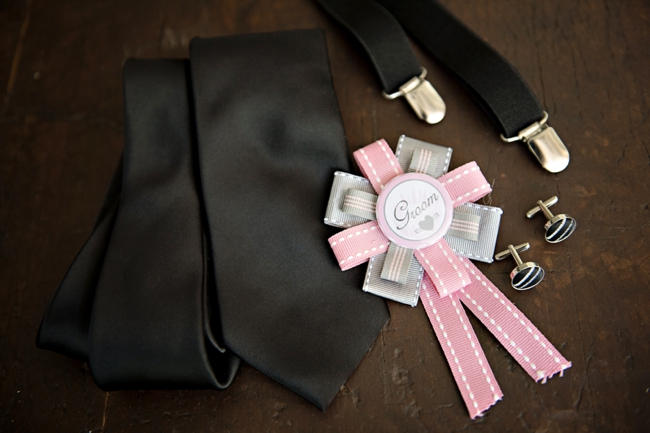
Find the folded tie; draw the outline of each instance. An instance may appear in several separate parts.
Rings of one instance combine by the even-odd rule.
[[[344,136],[331,81],[324,38],[320,31],[296,31],[194,40],[189,61],[177,60],[128,61],[124,70],[125,110],[125,143],[122,161],[92,234],[72,264],[43,319],[38,338],[38,346],[87,359],[96,382],[104,388],[222,388],[230,385],[241,359],[324,409],[368,350],[389,316],[383,300],[357,290],[363,275],[359,272],[340,273],[325,241],[332,233],[320,223],[327,199],[327,183],[335,169],[348,169]]]
[[[326,407],[369,348],[389,316],[382,300],[357,290],[364,275],[340,273],[325,240],[333,233],[321,224],[328,195],[327,186],[335,168],[348,167],[344,135],[332,86],[323,34],[313,30],[194,40],[191,47],[191,65],[196,113],[201,181],[211,240],[220,312],[226,345],[244,360],[269,376],[301,394],[321,408]]]
[[[122,162],[95,230],[71,267],[44,318],[38,338],[38,345],[87,358],[96,383],[106,389],[142,387],[224,387],[231,383],[239,362],[219,344],[213,334],[214,313],[210,300],[211,293],[199,203],[193,166],[192,132],[187,85],[187,61],[128,61],[124,69],[125,127],[125,143]]]

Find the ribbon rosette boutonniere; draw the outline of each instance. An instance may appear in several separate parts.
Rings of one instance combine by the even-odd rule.
[[[491,263],[501,214],[501,209],[471,203],[491,192],[491,187],[474,161],[446,173],[452,150],[402,136],[395,155],[384,140],[377,141],[354,152],[354,158],[365,178],[336,171],[325,222],[330,225],[347,228],[328,239],[342,271],[369,261],[363,290],[414,306],[421,299],[471,417],[480,416],[502,397],[502,393],[461,304],[465,304],[495,336],[534,380],[543,382],[571,365],[529,320],[488,279],[468,258]]]

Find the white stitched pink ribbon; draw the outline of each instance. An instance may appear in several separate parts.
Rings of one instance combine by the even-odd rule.
[[[422,284],[420,294],[421,300],[439,342],[441,346],[463,399],[472,418],[479,416],[492,405],[502,398],[503,394],[497,382],[460,301],[458,293],[441,298],[433,288],[430,278],[425,277]]]
[[[542,382],[572,366],[523,314],[466,258],[457,256],[442,237],[450,227],[452,208],[478,199],[492,190],[475,161],[468,163],[436,179],[420,174],[404,174],[395,155],[384,140],[379,140],[353,153],[361,171],[379,195],[377,203],[377,220],[346,229],[329,238],[329,243],[343,271],[368,261],[371,257],[386,252],[392,241],[402,247],[415,249],[414,257],[419,261],[425,271],[420,296],[432,326],[443,350],[471,417],[479,416],[502,397],[502,393],[461,305],[461,301],[482,321],[534,380]]]
[[[379,229],[377,222],[371,222],[347,229],[329,239],[330,244],[343,271],[367,261],[371,256],[387,251],[389,243],[388,234]],[[447,296],[470,283],[469,275],[445,240],[440,236],[438,241],[431,245],[417,250],[415,256],[431,279],[441,296]],[[381,193],[390,181],[403,174],[399,162],[383,138],[354,152],[354,157],[361,171],[368,179],[377,193]],[[453,208],[475,200],[490,192],[491,188],[475,162],[470,162],[442,176],[438,180],[448,195]]]

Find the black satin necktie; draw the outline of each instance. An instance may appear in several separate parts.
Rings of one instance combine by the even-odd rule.
[[[220,313],[226,345],[249,364],[301,394],[324,409],[369,348],[388,317],[384,301],[359,290],[363,275],[359,272],[341,272],[325,240],[333,233],[322,223],[334,169],[348,169],[344,135],[330,76],[324,35],[316,31],[295,31],[194,40],[191,46],[191,64],[196,110],[201,181],[212,246]]]
[[[124,68],[125,142],[122,161],[96,228],[63,281],[42,323],[38,339],[40,346],[88,358],[91,371],[98,385],[107,389],[143,387],[225,387],[230,383],[237,369],[238,360],[218,344],[210,325],[210,316],[215,313],[208,298],[212,289],[208,284],[209,276],[193,160],[193,125],[190,113],[187,61],[127,61]]]
[[[239,361],[229,351],[324,409],[369,348],[388,316],[384,301],[360,291],[361,271],[340,272],[325,240],[332,232],[321,222],[334,169],[348,169],[343,132],[330,77],[324,39],[320,31],[297,31],[194,40],[189,61],[128,61],[125,67],[125,144],[123,160],[94,231],[68,271],[43,320],[38,339],[39,346],[88,359],[96,383],[105,388],[162,387],[226,387],[232,379]],[[222,334],[226,349],[218,342]],[[202,184],[197,193],[196,179]]]

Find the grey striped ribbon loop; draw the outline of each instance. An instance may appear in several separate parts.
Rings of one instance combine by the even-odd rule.
[[[374,190],[371,184],[366,178],[339,171],[335,171],[334,177],[326,211],[324,219],[324,223],[333,227],[346,228],[365,223],[374,217],[370,219],[344,212],[343,209],[343,203],[348,192],[354,189],[366,192],[374,195]]]
[[[492,263],[498,233],[499,229],[501,216],[503,212],[500,208],[486,205],[481,205],[474,203],[467,203],[454,209],[454,217],[452,221],[452,228],[447,233],[444,238],[455,253],[462,256],[475,260],[487,263]],[[478,231],[474,240],[467,232],[459,233],[453,228],[458,227],[460,218],[478,220]]]
[[[349,189],[344,198],[341,210],[345,213],[369,220],[373,220],[376,219],[376,207],[377,195],[358,189]]]
[[[418,261],[411,258],[413,252],[391,243],[387,253],[375,256],[370,259],[363,287],[364,291],[412,306],[417,306],[423,270]],[[473,203],[467,203],[454,209],[452,224],[444,238],[456,254],[475,260],[488,263],[492,263],[502,212],[501,208]],[[337,171],[335,173],[324,222],[332,227],[347,228],[375,219],[375,208],[377,197],[369,181],[363,177]],[[429,143],[401,135],[397,145],[396,154],[403,172],[420,172],[436,178],[446,173],[449,167],[452,152],[451,148]]]
[[[399,138],[395,153],[404,172],[418,172],[430,175],[435,178],[440,177],[448,171],[452,153],[452,148],[433,144],[401,135]],[[413,165],[418,165],[418,163],[426,155],[428,162],[423,165],[424,170],[414,170]]]
[[[437,169],[439,164],[436,160],[432,151],[428,149],[415,149],[408,171],[427,174]]]
[[[460,207],[458,210],[454,211],[453,219],[450,227],[447,233],[448,235],[472,241],[477,241],[479,238],[479,231],[481,216],[469,212],[464,208]]]
[[[394,243],[391,243],[387,252],[380,276],[382,279],[391,281],[402,284],[406,283],[411,262],[413,255],[413,250],[399,246]]]
[[[371,258],[369,262],[363,286],[363,291],[414,307],[417,306],[422,279],[424,271],[417,260],[411,260],[410,263],[405,283],[399,283],[381,278],[381,271],[384,266],[387,254],[381,254]]]

